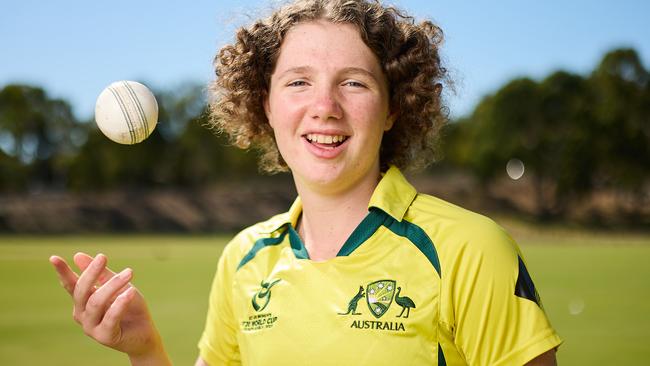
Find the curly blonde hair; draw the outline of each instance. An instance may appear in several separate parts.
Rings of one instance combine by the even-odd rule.
[[[214,60],[216,79],[209,86],[210,127],[227,134],[234,145],[242,149],[254,148],[260,151],[260,170],[272,173],[289,170],[278,150],[272,129],[264,112],[263,101],[269,90],[271,78],[283,39],[289,30],[298,23],[323,19],[335,23],[349,23],[357,28],[363,41],[375,54],[388,80],[390,110],[398,115],[391,130],[385,133],[380,150],[380,163],[383,171],[391,164],[405,170],[418,170],[433,162],[441,128],[447,120],[447,111],[442,102],[442,84],[449,84],[446,70],[442,65],[439,48],[443,40],[443,31],[429,20],[416,24],[414,19],[393,7],[385,7],[377,1],[353,0],[298,0],[277,10],[269,17],[237,30],[235,42],[221,48]]]

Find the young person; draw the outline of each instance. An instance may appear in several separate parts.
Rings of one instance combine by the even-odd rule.
[[[196,365],[277,365],[389,364],[428,365],[555,365],[555,350],[562,342],[550,325],[516,243],[493,221],[436,198],[416,192],[400,172],[428,165],[445,116],[440,94],[446,77],[438,52],[443,32],[429,21],[418,23],[394,8],[363,0],[299,0],[239,31],[234,44],[223,47],[215,59],[217,79],[211,86],[211,110],[215,127],[229,134],[237,146],[261,150],[261,167],[270,172],[290,170],[299,196],[288,212],[243,230],[229,243],[219,261],[209,300],[209,309]],[[51,258],[64,287],[74,299],[74,317],[88,335],[103,344],[129,354],[132,364],[163,365],[170,363],[141,294],[128,283],[132,275],[129,269],[116,275],[106,268],[106,257],[78,254],[73,259],[82,272],[78,277],[60,257]]]

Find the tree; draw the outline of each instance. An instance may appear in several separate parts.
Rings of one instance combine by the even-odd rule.
[[[631,190],[640,195],[649,178],[650,154],[650,79],[634,50],[616,50],[607,54],[593,73],[587,78],[562,71],[556,72],[539,82],[526,78],[516,79],[501,88],[494,94],[483,99],[470,117],[460,120],[452,130],[452,145],[447,150],[452,159],[471,168],[483,182],[493,181],[503,171],[507,161],[516,157],[525,163],[526,170],[533,178],[539,217],[564,214],[571,203],[581,199],[596,187],[608,187]]]
[[[228,148],[226,139],[221,136],[215,136],[204,127],[207,123],[206,103],[201,86],[186,84],[174,92],[155,92],[159,104],[159,121],[155,130],[147,140],[135,145],[120,145],[107,140],[92,123],[88,124],[88,138],[71,164],[69,187],[75,190],[101,190],[119,187],[126,187],[195,186],[203,185],[214,181],[255,172],[255,163],[254,156],[232,148]]]
[[[21,164],[19,160],[12,156],[7,154],[0,148],[0,191],[19,191],[28,185],[28,178],[27,169]]]
[[[589,78],[590,87],[595,93],[594,101],[596,120],[593,143],[600,155],[600,163],[598,167],[599,185],[612,185],[639,192],[648,178],[650,163],[650,80],[648,71],[643,67],[636,51],[629,49],[619,49],[606,54],[599,65]]]
[[[49,98],[43,89],[25,85],[7,85],[0,92],[0,135],[2,142],[0,146],[8,156],[17,161],[24,168],[18,168],[17,164],[11,164],[13,172],[3,176],[2,180],[23,179],[17,170],[26,169],[26,173],[29,178],[23,181],[21,188],[26,189],[27,185],[32,186],[56,185],[61,186],[65,183],[66,173],[65,161],[67,157],[74,153],[76,148],[83,137],[76,128],[77,122],[68,103],[62,100]],[[12,186],[16,188],[15,184],[4,182],[1,186]]]

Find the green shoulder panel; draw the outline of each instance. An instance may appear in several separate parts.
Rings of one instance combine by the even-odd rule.
[[[386,219],[384,225],[395,234],[406,238],[418,248],[426,257],[435,269],[441,278],[441,268],[439,258],[434,244],[422,228],[417,225],[405,220],[399,221],[396,220],[390,216],[386,215]]]
[[[277,245],[283,242],[284,238],[289,230],[287,230],[286,225],[281,235],[277,237],[269,237],[258,239],[247,254],[243,257],[238,266],[237,271],[247,263],[253,259],[260,250],[268,246],[272,246]]]
[[[398,221],[380,209],[376,208],[371,208],[368,214],[350,236],[336,256],[345,256],[349,255],[376,232],[380,226],[384,226],[397,235],[406,238],[422,252],[436,270],[439,276],[441,276],[440,262],[434,244],[424,230],[417,225],[405,220]]]

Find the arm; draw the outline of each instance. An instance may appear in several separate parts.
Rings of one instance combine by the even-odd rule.
[[[555,355],[555,351],[556,350],[552,349],[540,355],[526,364],[526,366],[557,366],[557,364]]]
[[[212,285],[209,297],[205,326],[198,345],[199,349],[199,356],[195,365],[201,366],[214,365],[241,365],[239,346],[237,338],[237,323],[232,306],[232,297],[233,275],[236,271],[236,267],[241,259],[239,253],[232,254],[233,246],[229,245],[224,250],[218,262],[217,269]]]
[[[103,255],[98,255],[94,258],[82,253],[77,253],[74,257],[75,264],[79,267],[82,275],[77,275],[61,257],[53,256],[49,259],[58,274],[61,284],[74,300],[73,318],[82,328],[85,334],[94,339],[99,343],[127,354],[133,365],[172,365],[165,351],[159,334],[155,327],[143,297],[137,289],[131,285],[132,271],[128,268],[117,274],[106,268],[107,258]]]
[[[451,302],[444,315],[454,332],[453,341],[470,364],[509,364],[553,365],[554,352],[547,352],[560,346],[561,340],[552,327],[546,315],[536,290],[517,245],[505,231],[489,220],[479,220],[475,219],[465,225],[474,228],[459,245],[449,248],[454,251],[441,251],[443,274],[443,295]]]
[[[195,365],[193,366],[211,366],[206,362],[199,356],[196,361]]]

